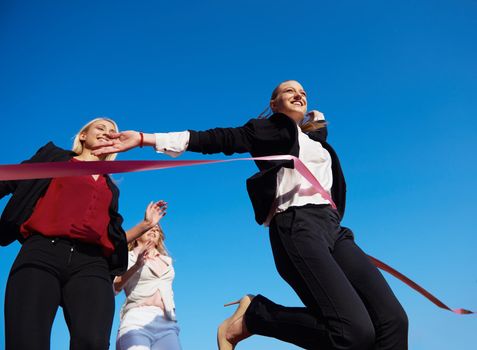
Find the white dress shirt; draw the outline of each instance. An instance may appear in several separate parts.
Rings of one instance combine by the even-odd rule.
[[[307,204],[331,204],[328,200],[324,199],[321,195],[296,169],[282,168],[277,175],[277,188],[275,200],[268,217],[263,225],[268,226],[271,220],[276,213],[282,212],[292,206],[303,206]],[[299,154],[299,158],[316,178],[325,190],[330,193],[333,181],[331,166],[332,163],[330,153],[322,146],[320,142],[312,140],[297,126],[298,130]]]

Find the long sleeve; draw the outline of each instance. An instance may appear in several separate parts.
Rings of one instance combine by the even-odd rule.
[[[154,134],[156,139],[155,150],[159,153],[163,153],[175,158],[179,156],[186,151],[189,143],[190,135],[189,131],[184,131],[182,132],[158,133]]]
[[[253,120],[241,127],[229,128],[216,128],[204,131],[190,131],[190,137],[187,151],[199,152],[205,154],[223,153],[226,155],[230,155],[234,153],[242,153],[251,152],[255,137],[254,128],[254,123]]]

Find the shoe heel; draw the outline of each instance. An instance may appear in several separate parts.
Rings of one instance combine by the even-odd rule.
[[[227,306],[235,305],[240,303],[241,299],[238,300],[224,304],[224,307],[229,307]]]

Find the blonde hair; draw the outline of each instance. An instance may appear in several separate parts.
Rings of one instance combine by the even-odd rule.
[[[155,226],[157,227],[159,232],[156,244],[155,245],[156,249],[158,250],[161,255],[169,256],[169,254],[166,247],[164,242],[165,238],[165,236],[164,232],[159,224]],[[128,250],[131,251],[137,246],[137,239],[132,242],[128,244]]]
[[[327,125],[327,122],[321,121],[315,121],[311,120],[305,115],[304,119],[299,123],[299,126],[303,132],[311,132],[323,128]],[[269,104],[263,112],[259,114],[257,118],[262,119],[269,118],[274,113]],[[273,101],[278,95],[280,86],[287,82],[294,81],[296,80],[286,80],[278,84],[273,91],[271,96],[270,101]]]
[[[76,153],[77,154],[81,154],[83,151],[83,143],[80,139],[80,135],[85,132],[87,132],[90,127],[95,123],[102,120],[112,123],[116,130],[116,132],[119,132],[119,129],[115,121],[111,119],[104,117],[99,117],[90,121],[81,128],[79,132],[75,135],[73,142],[72,151]],[[117,153],[112,153],[114,154],[108,154],[105,158],[105,160],[111,161],[115,159],[117,157]]]

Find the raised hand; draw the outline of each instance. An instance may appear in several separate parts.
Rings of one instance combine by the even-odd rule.
[[[325,120],[324,114],[323,113],[318,111],[319,110],[310,110],[306,115],[309,121],[316,121]]]
[[[155,203],[151,202],[150,202],[147,207],[145,213],[144,220],[146,224],[150,227],[152,227],[158,224],[161,219],[166,215],[167,207],[167,202],[161,200]]]
[[[154,242],[150,241],[149,241],[145,244],[144,244],[138,253],[138,255],[136,263],[137,267],[141,267],[144,266],[144,265],[147,260],[149,256],[150,251],[152,250],[154,246]]]

